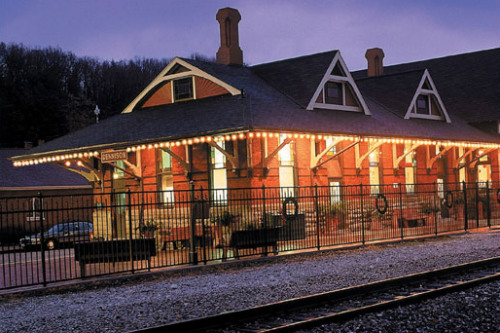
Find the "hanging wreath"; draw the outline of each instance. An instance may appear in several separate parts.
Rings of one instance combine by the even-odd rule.
[[[375,200],[375,206],[378,212],[382,215],[386,213],[388,208],[387,200],[385,195],[383,194],[378,194]],[[383,206],[381,208],[380,203],[381,201],[383,204]]]

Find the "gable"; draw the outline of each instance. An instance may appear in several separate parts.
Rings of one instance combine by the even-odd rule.
[[[237,95],[242,92],[227,83],[207,73],[179,58],[175,58],[172,62],[167,65],[162,71],[121,113],[128,113],[138,109],[169,104],[177,102],[204,98],[226,94]]]
[[[366,116],[371,114],[362,96],[341,56],[340,52],[337,52],[320,82],[307,106],[306,110],[322,109],[357,112],[364,113]]]
[[[427,69],[426,69],[423,74],[419,84],[404,118],[406,119],[415,118],[434,120],[441,120],[450,123],[451,121],[449,116],[439,94],[433,81]]]

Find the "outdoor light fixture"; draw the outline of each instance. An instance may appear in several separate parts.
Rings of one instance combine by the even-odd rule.
[[[140,151],[145,149],[178,147],[182,145],[191,145],[201,143],[231,141],[258,138],[276,138],[285,137],[290,139],[295,138],[315,140],[332,140],[358,142],[379,143],[430,145],[434,146],[453,147],[492,149],[499,149],[500,145],[495,143],[482,143],[460,142],[434,140],[387,137],[361,137],[357,135],[343,135],[300,133],[280,133],[261,131],[243,132],[210,136],[204,136],[182,139],[178,141],[173,141],[157,142],[132,146],[125,148],[127,152],[133,152]],[[46,156],[42,158],[19,160],[12,164],[17,167],[50,162],[63,161],[69,159],[99,157],[99,152],[95,151],[93,152],[84,152],[60,155]]]

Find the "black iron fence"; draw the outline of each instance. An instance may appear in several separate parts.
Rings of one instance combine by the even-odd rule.
[[[338,186],[323,186],[276,188],[255,188],[212,190],[199,188],[182,191],[152,192],[119,192],[89,195],[20,197],[0,200],[0,253],[1,263],[0,289],[4,289],[119,273],[140,271],[172,266],[201,264],[258,255],[268,255],[284,252],[394,239],[402,239],[500,225],[500,182],[483,183],[453,183]]]

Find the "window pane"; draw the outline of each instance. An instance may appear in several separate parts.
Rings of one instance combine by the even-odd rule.
[[[329,184],[330,186],[330,190],[331,204],[337,203],[341,201],[340,186],[340,182],[332,181],[331,180]]]
[[[285,166],[289,166],[293,165],[293,162],[291,148],[291,143],[290,143],[286,145],[278,152],[279,159],[280,161],[280,165]],[[288,137],[285,135],[280,135],[280,144],[284,142],[284,140]]]
[[[211,150],[212,164],[215,169],[218,169],[225,168],[225,164],[226,160],[225,155],[217,149],[213,147],[212,148]],[[217,142],[219,143],[214,143],[216,144],[223,149],[225,149],[225,142]]]
[[[343,105],[342,90],[342,85],[341,83],[333,82],[327,82],[325,85],[325,103]]]
[[[114,172],[113,176],[115,179],[122,178],[126,175],[125,174],[124,171],[118,168],[114,168]],[[125,163],[122,161],[116,161],[116,166],[121,167],[119,168],[125,169]]]
[[[293,187],[294,185],[294,171],[292,166],[283,166],[279,167],[279,179],[280,187]]]
[[[174,81],[174,99],[176,100],[180,100],[184,99],[193,98],[193,93],[192,78],[184,78],[186,79],[182,79]]]
[[[160,152],[161,156],[160,160],[160,164],[159,168],[162,170],[171,170],[172,168],[172,164],[171,155],[168,153],[162,150]]]
[[[333,138],[326,137],[328,138],[325,139],[326,147],[327,149],[333,142],[334,141]],[[332,155],[336,153],[336,145],[335,145],[329,150],[328,155]]]
[[[428,96],[423,95],[419,95],[416,102],[416,112],[417,114],[421,114],[430,115],[429,104]]]

